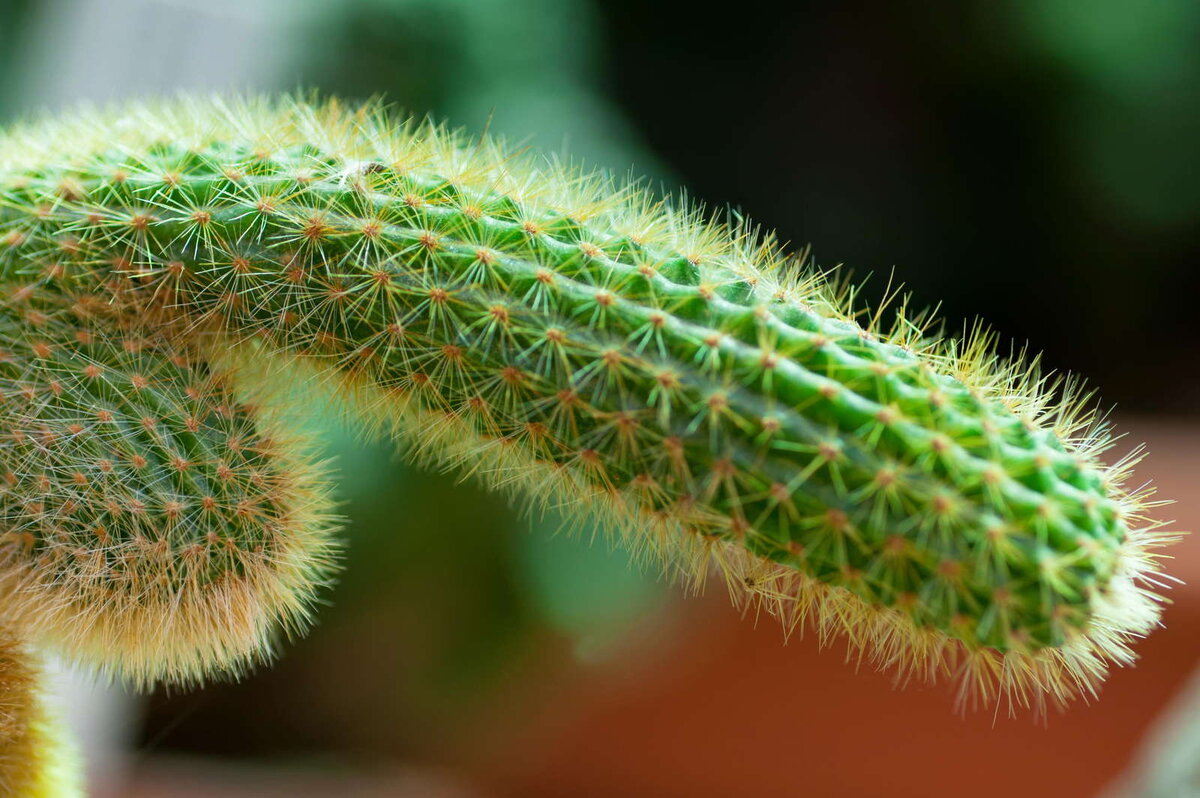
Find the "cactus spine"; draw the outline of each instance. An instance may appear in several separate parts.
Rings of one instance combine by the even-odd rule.
[[[237,400],[230,379],[188,348],[187,338],[147,328],[145,318],[123,319],[110,301],[97,308],[95,296],[77,295],[68,304],[50,292],[38,291],[0,310],[0,337],[7,345],[0,367],[0,389],[8,402],[0,413],[5,433],[0,511],[7,550],[25,567],[6,587],[6,615],[44,628],[60,650],[146,685],[161,677],[174,681],[196,681],[212,668],[235,672],[269,651],[273,634],[303,626],[312,589],[329,571],[330,547],[323,480],[289,436],[260,411]]]
[[[314,589],[329,573],[330,523],[322,480],[265,414],[302,375],[336,381],[352,413],[412,446],[418,457],[467,469],[495,485],[599,519],[629,544],[697,583],[715,561],[741,601],[758,601],[789,625],[810,621],[904,672],[962,671],[965,694],[1026,704],[1092,692],[1111,662],[1130,662],[1129,642],[1157,621],[1154,547],[1168,538],[1141,514],[1146,499],[1121,488],[1128,462],[1108,469],[1097,460],[1110,439],[1068,384],[1064,401],[1034,369],[994,357],[989,335],[942,341],[902,311],[886,330],[876,314],[864,320],[847,297],[744,222],[720,224],[599,176],[513,154],[489,139],[470,140],[437,126],[398,123],[384,108],[286,100],[183,101],[77,116],[16,129],[0,145],[0,275],[5,287],[4,336],[6,578],[23,622],[71,654],[142,682],[194,679],[262,657],[274,628],[301,626]]]

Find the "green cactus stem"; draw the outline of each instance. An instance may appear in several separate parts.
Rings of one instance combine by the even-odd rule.
[[[1144,498],[1121,488],[1128,464],[1101,465],[1110,438],[1074,391],[993,355],[990,335],[942,340],[903,310],[886,326],[742,220],[726,225],[632,187],[430,126],[400,123],[384,108],[286,100],[182,101],[78,115],[12,130],[0,145],[0,276],[5,290],[5,468],[14,473],[4,499],[9,569],[33,608],[44,594],[67,592],[69,609],[27,621],[77,656],[139,679],[190,678],[261,657],[268,625],[295,625],[327,568],[328,526],[319,482],[257,417],[304,376],[336,381],[352,414],[412,445],[418,457],[468,470],[494,485],[602,522],[628,544],[696,584],[715,562],[742,600],[758,601],[790,626],[808,620],[904,672],[961,671],[967,695],[1026,703],[1092,692],[1111,662],[1130,662],[1129,642],[1157,623],[1153,548],[1167,538],[1143,517]],[[171,603],[231,581],[247,580],[246,607],[219,599],[247,631],[229,636],[210,627],[222,613]],[[192,630],[159,646],[134,638],[138,624],[176,612]],[[188,397],[193,379],[248,391],[256,406],[237,405],[223,386]],[[123,601],[136,595],[142,620],[130,621]],[[188,474],[171,467],[175,456],[196,464]],[[205,496],[216,496],[221,511],[205,516]],[[112,377],[88,382],[88,362]],[[248,459],[228,446],[254,439]],[[155,342],[129,353],[128,340]]]

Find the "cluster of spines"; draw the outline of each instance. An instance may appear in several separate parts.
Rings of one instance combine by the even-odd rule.
[[[174,339],[232,345],[251,359],[301,360],[357,398],[361,414],[394,427],[430,458],[483,473],[492,482],[594,513],[632,542],[696,576],[715,558],[741,592],[794,622],[809,616],[902,667],[937,670],[958,653],[974,664],[966,682],[982,694],[1067,696],[1094,688],[1108,660],[1127,661],[1126,640],[1153,625],[1156,605],[1136,580],[1154,569],[1153,534],[1139,515],[1141,506],[1097,460],[1108,438],[1077,401],[1050,403],[1055,386],[992,355],[987,335],[942,343],[905,313],[886,331],[877,313],[865,325],[848,300],[744,223],[722,226],[597,177],[514,157],[486,138],[473,144],[436,126],[399,125],[382,109],[285,103],[184,103],[114,116],[98,146],[63,146],[74,126],[60,124],[16,134],[0,151],[0,265],[14,295],[109,296],[168,315]]]
[[[198,681],[214,670],[234,672],[268,654],[273,636],[305,627],[314,590],[330,573],[332,546],[324,480],[287,433],[237,396],[230,375],[214,368],[200,350],[139,319],[122,319],[94,296],[77,295],[69,305],[54,294],[21,292],[0,311],[0,398],[0,545],[9,574],[3,586],[6,617],[39,626],[67,656],[96,664],[137,684]]]

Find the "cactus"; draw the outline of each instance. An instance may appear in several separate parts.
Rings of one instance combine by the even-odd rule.
[[[196,681],[213,668],[236,673],[254,658],[267,655],[275,632],[303,627],[313,591],[329,573],[331,548],[324,480],[299,443],[266,414],[238,400],[229,377],[190,349],[186,335],[163,335],[164,327],[147,330],[144,318],[123,320],[112,302],[80,293],[69,299],[39,290],[0,309],[0,339],[7,344],[0,367],[0,389],[8,401],[0,413],[5,439],[0,510],[6,547],[17,564],[4,599],[8,617],[44,628],[58,650],[146,686],[161,677],[174,682]]]
[[[29,650],[27,643],[9,627],[0,630],[0,794],[25,798],[65,798],[82,794],[75,766],[75,753],[57,719],[47,706],[42,694],[44,677],[38,658]]]
[[[16,622],[58,651],[144,685],[237,671],[266,656],[277,633],[302,630],[315,591],[330,577],[333,523],[321,470],[289,436],[284,407],[305,379],[331,383],[363,427],[405,443],[416,460],[459,469],[534,503],[554,502],[580,523],[592,519],[696,588],[715,563],[737,602],[761,605],[790,628],[807,622],[905,675],[959,674],[963,697],[1033,707],[1093,694],[1110,664],[1131,662],[1130,642],[1158,622],[1157,548],[1171,538],[1145,517],[1149,494],[1122,488],[1135,457],[1102,465],[1111,438],[1075,383],[1042,377],[1033,363],[999,358],[986,331],[955,340],[931,333],[922,313],[856,309],[853,289],[839,288],[738,216],[723,222],[629,185],[428,124],[401,122],[383,106],[290,99],[189,100],[70,115],[13,129],[0,142],[0,255],[5,539],[1,580]]]

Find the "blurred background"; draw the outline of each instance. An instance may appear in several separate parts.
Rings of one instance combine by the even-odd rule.
[[[0,123],[77,103],[189,90],[317,88],[354,97],[382,94],[417,115],[431,114],[624,174],[646,175],[666,192],[682,187],[711,206],[743,209],[797,247],[812,243],[818,263],[873,276],[866,295],[881,295],[893,270],[921,303],[937,304],[952,331],[981,316],[1012,340],[1043,351],[1048,366],[1089,375],[1132,443],[1147,441],[1153,453],[1141,472],[1179,503],[1163,512],[1184,529],[1200,527],[1200,146],[1200,5],[1192,0],[966,0],[956,3],[740,2],[706,12],[696,2],[585,0],[0,0]],[[846,664],[838,643],[820,652],[813,640],[784,641],[772,623],[739,618],[720,591],[690,599],[598,542],[555,535],[555,517],[533,519],[454,477],[406,468],[386,446],[365,446],[323,412],[311,421],[339,465],[349,544],[341,583],[328,592],[318,627],[269,670],[200,691],[132,697],[63,673],[69,708],[88,745],[95,794],[129,796],[823,796],[1200,795],[1200,685],[1184,687],[1200,656],[1200,546],[1188,540],[1176,548],[1178,586],[1163,630],[1141,645],[1142,664],[1112,676],[1099,703],[1039,722],[980,713],[954,716],[949,686],[894,689],[888,677]]]

